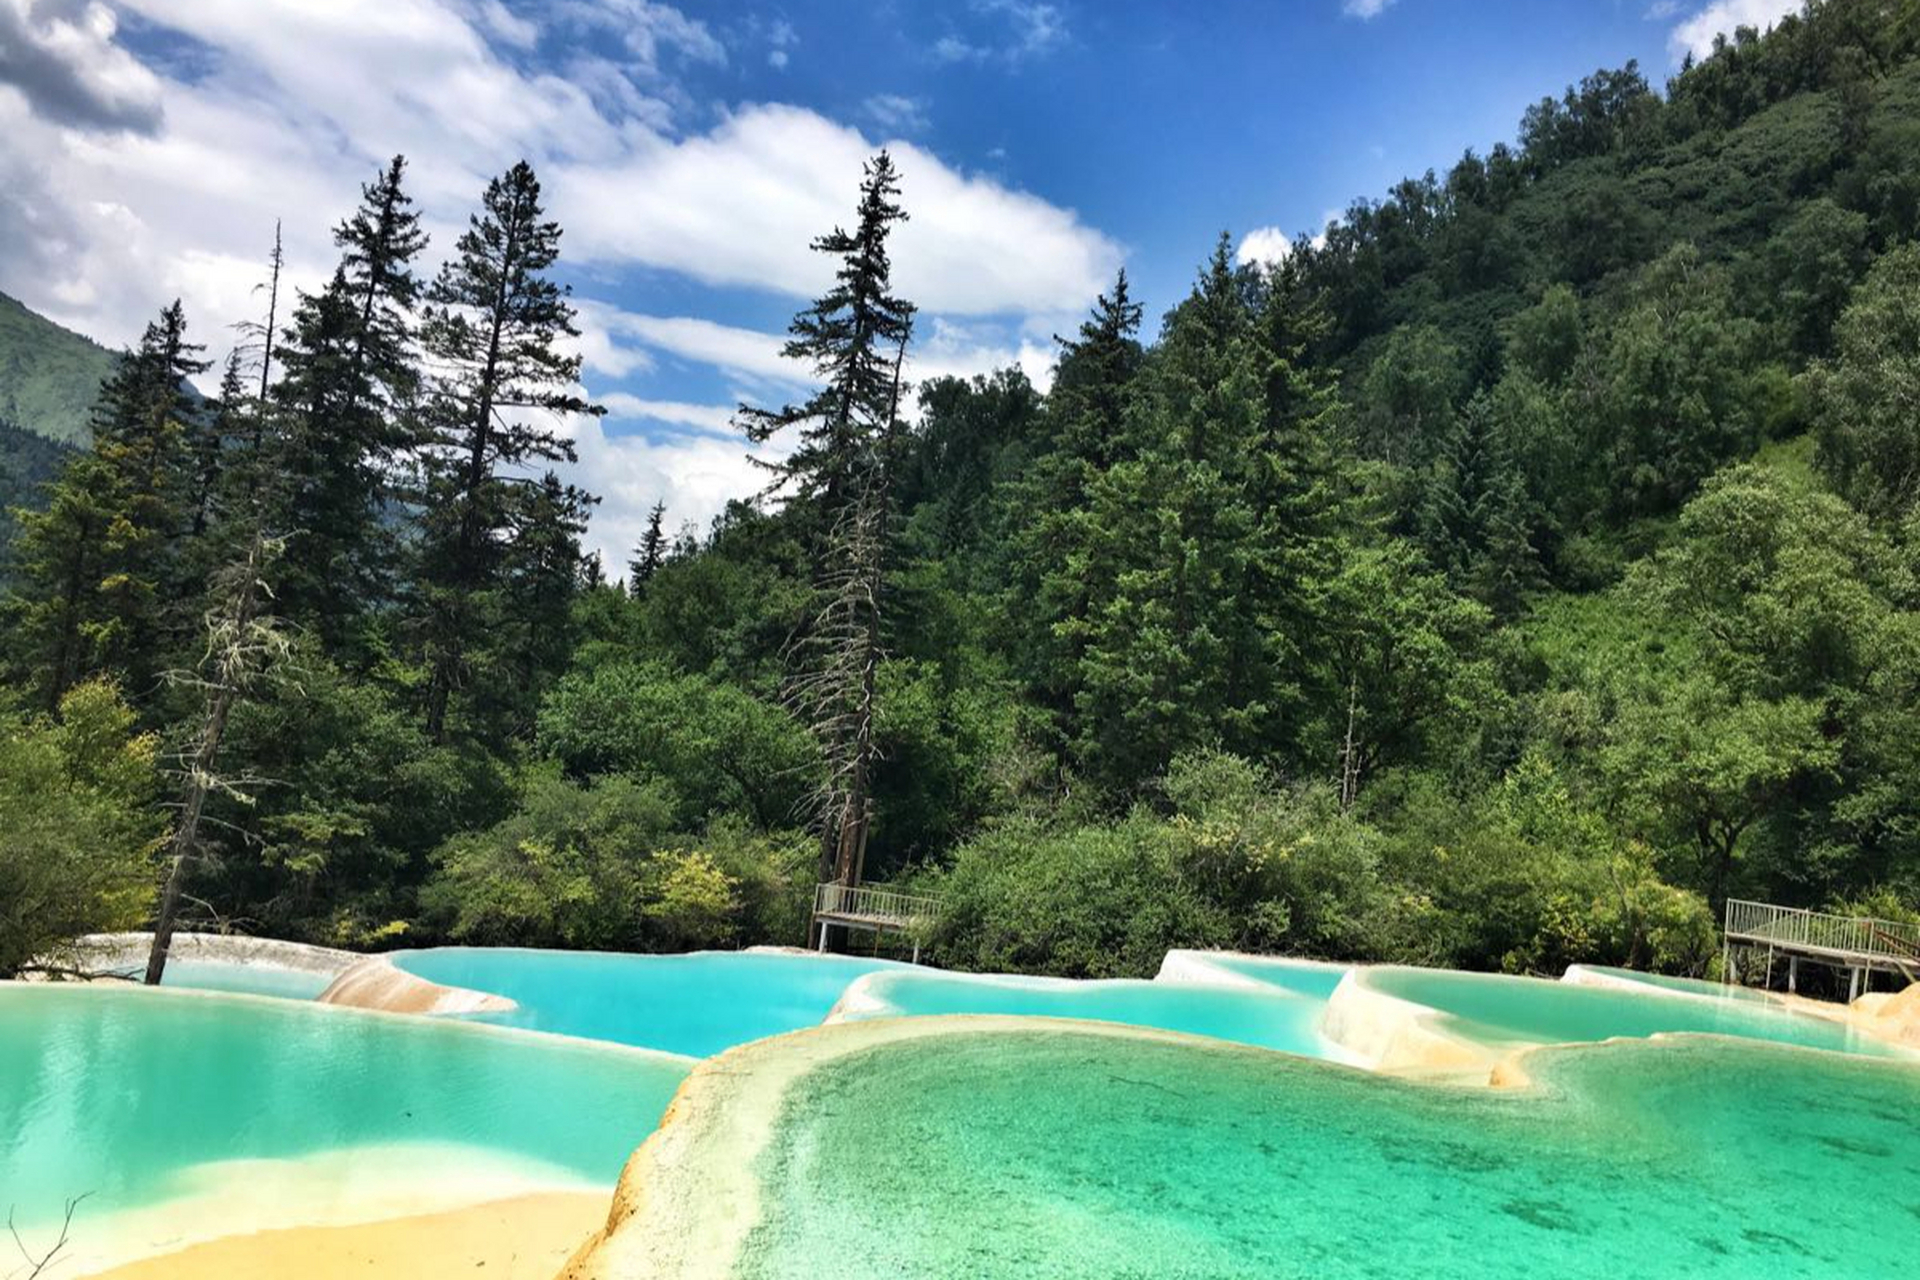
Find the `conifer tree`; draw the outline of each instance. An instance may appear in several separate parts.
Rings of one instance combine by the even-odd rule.
[[[1248,466],[1263,432],[1263,362],[1228,240],[1223,236],[1191,295],[1173,312],[1145,393],[1134,405],[1142,453],[1102,474],[1092,494],[1088,548],[1066,567],[1089,581],[1090,605],[1085,623],[1062,628],[1083,646],[1077,673],[1078,757],[1086,772],[1116,791],[1153,776],[1180,750],[1216,739],[1243,750],[1267,723],[1272,711],[1268,689],[1245,668],[1247,652],[1260,647],[1254,603],[1245,595],[1259,548]]]
[[[282,607],[311,623],[330,652],[348,646],[361,617],[382,607],[393,595],[396,549],[387,513],[396,496],[398,465],[412,438],[411,412],[420,381],[411,332],[420,290],[411,265],[427,243],[403,186],[404,160],[398,156],[363,189],[361,206],[333,232],[343,258],[323,291],[300,299],[280,350],[286,373],[274,390],[275,410],[288,418],[289,538]]]
[[[630,588],[633,595],[639,596],[665,560],[667,548],[667,538],[663,527],[665,503],[663,498],[650,509],[647,529],[630,564]]]
[[[425,656],[428,668],[425,719],[431,737],[447,740],[449,706],[474,667],[474,647],[486,645],[502,613],[505,570],[528,499],[527,467],[576,458],[573,443],[549,423],[555,415],[600,414],[577,390],[581,360],[560,350],[562,339],[577,336],[568,290],[547,275],[557,259],[562,229],[542,215],[540,184],[524,160],[488,184],[483,203],[429,291],[421,338],[435,376],[424,407],[428,430],[419,450],[425,511],[422,550]]]
[[[883,590],[893,514],[892,482],[903,358],[911,333],[913,307],[891,293],[888,234],[907,215],[895,201],[899,179],[888,152],[882,151],[865,166],[854,232],[837,229],[813,241],[814,250],[837,259],[834,288],[793,320],[785,355],[807,363],[823,386],[803,403],[769,411],[743,406],[739,417],[751,442],[764,442],[780,430],[798,428],[797,446],[784,462],[765,464],[776,474],[772,488],[788,494],[810,529],[817,591],[821,602],[811,627],[797,645],[792,700],[823,745],[828,780],[817,800],[824,878],[852,885],[861,875],[872,807],[878,669],[883,657]]]
[[[762,443],[789,427],[798,429],[796,446],[784,462],[764,463],[775,475],[772,487],[811,514],[816,541],[822,546],[860,495],[876,465],[882,439],[891,428],[889,417],[896,391],[897,353],[909,336],[914,308],[892,294],[887,243],[893,225],[908,216],[896,202],[899,181],[891,157],[884,149],[866,164],[854,232],[836,229],[813,242],[812,249],[838,260],[834,287],[792,322],[785,357],[805,364],[822,385],[804,402],[771,411],[742,405],[739,418],[751,442]]]
[[[103,385],[92,420],[93,448],[72,462],[55,485],[45,512],[23,514],[16,563],[17,584],[11,606],[19,658],[42,673],[41,692],[50,711],[77,680],[94,672],[113,671],[136,697],[149,693],[166,638],[167,613],[183,596],[179,559],[182,539],[191,530],[196,470],[187,444],[196,411],[187,381],[207,368],[187,339],[184,310],[176,300],[148,327],[137,350],[126,355]]]
[[[1109,468],[1134,452],[1126,438],[1128,406],[1143,356],[1138,337],[1143,309],[1131,299],[1125,269],[1120,270],[1111,293],[1101,295],[1074,339],[1059,338],[1060,358],[1048,404],[1051,433],[1049,446],[1034,462],[1009,505],[1007,608],[1019,643],[1015,657],[1029,693],[1045,708],[1053,730],[1051,746],[1059,752],[1077,735],[1071,674],[1077,666],[1088,608],[1088,499],[1096,481]]]

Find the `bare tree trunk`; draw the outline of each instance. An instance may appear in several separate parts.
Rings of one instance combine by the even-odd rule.
[[[180,815],[169,847],[170,866],[156,918],[153,939],[144,978],[145,985],[161,984],[185,886],[199,846],[199,831],[207,799],[221,782],[215,768],[232,708],[243,697],[262,668],[284,652],[285,643],[268,619],[264,625],[258,615],[264,584],[261,577],[271,548],[258,526],[232,585],[226,609],[210,615],[208,651],[202,665],[211,668],[204,684],[206,694],[205,713],[195,743],[185,759]]]

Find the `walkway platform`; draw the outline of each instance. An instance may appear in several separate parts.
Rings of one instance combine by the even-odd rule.
[[[889,931],[912,937],[914,962],[920,961],[920,932],[938,916],[941,904],[937,898],[908,894],[880,886],[851,886],[828,882],[817,887],[810,932],[816,938],[816,950],[825,951],[828,929],[835,926],[873,933],[876,939]]]
[[[1873,972],[1893,973],[1910,982],[1920,981],[1920,925],[1865,917],[1854,917],[1741,900],[1727,901],[1724,924],[1724,957],[1729,977],[1735,976],[1733,948],[1767,949],[1769,960],[1780,954],[1789,959],[1788,991],[1796,991],[1799,961],[1803,959],[1850,971],[1850,1001],[1862,994]]]

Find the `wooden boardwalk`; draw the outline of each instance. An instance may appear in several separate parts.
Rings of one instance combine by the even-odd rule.
[[[851,886],[828,882],[817,887],[810,932],[816,939],[816,950],[825,951],[828,929],[835,926],[873,933],[876,939],[889,931],[912,937],[914,962],[918,963],[920,952],[920,931],[937,917],[941,906],[936,898],[903,893],[889,888],[873,886]]]
[[[1775,955],[1785,955],[1789,959],[1788,990],[1796,991],[1799,962],[1804,959],[1849,971],[1851,1000],[1860,996],[1874,971],[1896,974],[1911,982],[1920,980],[1920,925],[1863,917],[1853,917],[1740,900],[1727,901],[1724,925],[1724,962],[1730,981],[1735,977],[1733,948],[1767,949],[1769,966]]]

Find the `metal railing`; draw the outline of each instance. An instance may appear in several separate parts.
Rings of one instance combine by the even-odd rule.
[[[1853,917],[1740,900],[1728,900],[1725,912],[1725,936],[1730,940],[1757,942],[1783,948],[1835,953],[1891,961],[1905,966],[1920,961],[1920,925],[1865,917]]]
[[[939,914],[940,902],[935,898],[904,893],[889,888],[872,886],[849,886],[836,883],[818,885],[814,910],[815,917],[838,917],[882,921],[899,928],[911,928],[930,921]]]

